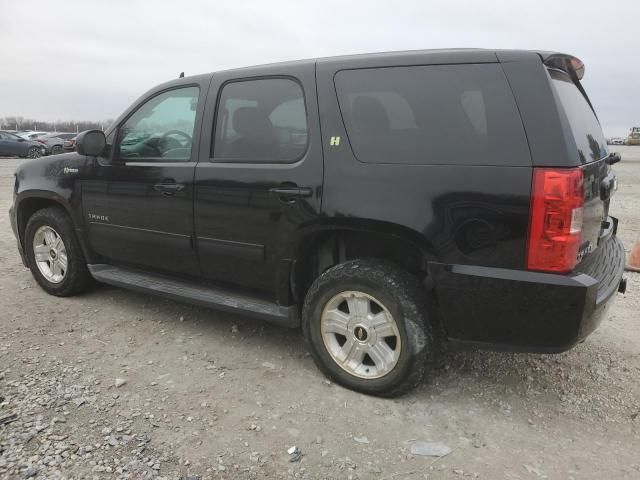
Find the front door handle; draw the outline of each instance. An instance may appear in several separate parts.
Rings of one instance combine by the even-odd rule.
[[[308,187],[286,186],[282,186],[269,189],[269,191],[272,195],[284,198],[290,198],[295,197],[300,198],[311,197],[313,194],[313,190]]]
[[[163,196],[171,196],[178,192],[182,191],[185,187],[184,184],[172,183],[158,183],[153,186],[154,190],[161,192]]]

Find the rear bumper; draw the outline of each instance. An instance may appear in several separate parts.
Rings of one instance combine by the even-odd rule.
[[[543,352],[548,353],[568,350],[595,330],[605,316],[619,287],[624,271],[624,249],[619,239],[613,234],[597,249],[597,255],[590,264],[569,276],[516,270],[458,265],[432,264],[430,270],[435,283],[439,315],[448,338],[454,347],[514,351]]]

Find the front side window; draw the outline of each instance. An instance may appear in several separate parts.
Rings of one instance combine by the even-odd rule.
[[[199,92],[199,87],[188,87],[168,91],[153,97],[141,106],[124,124],[120,129],[118,135],[118,145],[119,157],[124,160],[147,161],[153,160],[168,161],[185,161],[191,158],[192,143]]]
[[[308,136],[307,119],[303,93],[299,84],[290,79],[274,78],[233,82],[224,86],[218,104],[213,156],[215,161],[224,162],[269,163],[292,163],[301,158],[307,148]]]
[[[400,67],[339,71],[335,77],[335,85],[349,140],[356,157],[361,161],[371,163],[508,165],[529,164],[529,154],[522,124],[514,99],[501,67],[496,64],[466,64]]]

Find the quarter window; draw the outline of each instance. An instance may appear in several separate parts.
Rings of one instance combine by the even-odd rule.
[[[191,158],[194,129],[199,92],[199,87],[188,87],[168,91],[153,97],[140,107],[125,123],[119,130],[118,139],[119,157],[124,160],[149,161],[157,160],[162,161],[185,161]]]
[[[377,163],[423,164],[523,165],[530,164],[527,142],[517,108],[504,74],[498,64],[465,64],[382,68],[340,71],[334,76],[337,94],[351,146],[357,158],[362,162]]]
[[[303,93],[299,84],[292,80],[281,78],[232,82],[224,86],[218,104],[213,156],[215,161],[222,162],[266,163],[291,163],[299,160],[306,150],[308,141],[307,119]]]

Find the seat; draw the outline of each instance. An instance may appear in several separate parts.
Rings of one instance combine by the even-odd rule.
[[[232,123],[233,128],[239,137],[231,143],[227,154],[232,157],[249,159],[254,158],[264,159],[277,154],[277,140],[274,128],[268,116],[268,113],[257,107],[241,107],[236,110],[233,116]]]

